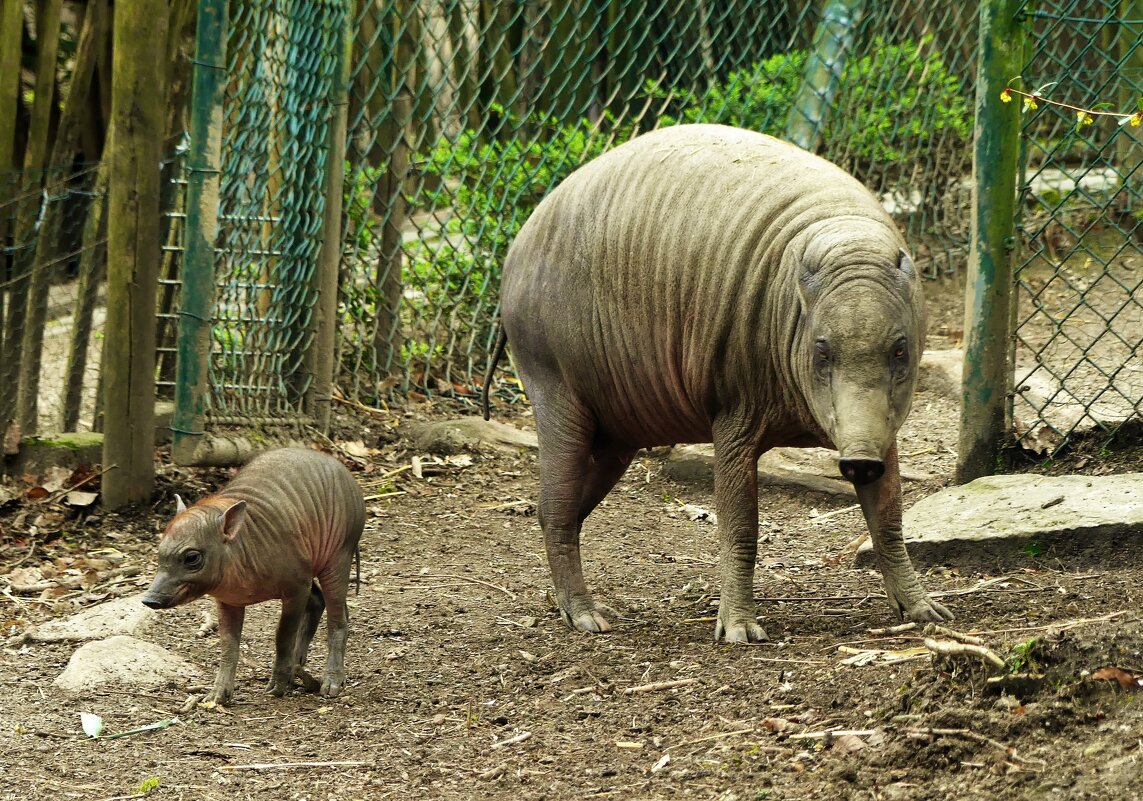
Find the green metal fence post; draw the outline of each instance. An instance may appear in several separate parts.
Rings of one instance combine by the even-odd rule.
[[[1001,92],[1023,67],[1025,34],[1017,16],[1022,0],[984,0],[981,5],[975,114],[975,136],[973,170],[974,206],[971,222],[971,242],[966,294],[965,341],[960,432],[956,478],[960,484],[995,471],[1007,425],[1012,375],[1010,356],[1010,318],[1012,286],[1012,252],[1016,244],[1014,226],[1020,128],[1019,103],[1002,103]]]
[[[341,39],[330,98],[331,120],[329,135],[322,242],[314,283],[318,293],[313,319],[315,334],[307,354],[313,378],[306,404],[320,431],[327,433],[331,409],[337,333],[338,277],[341,253],[346,142],[348,118],[349,68],[353,44],[351,5],[347,9],[341,26]]]
[[[856,29],[864,10],[864,0],[830,0],[824,8],[821,19],[815,31],[812,47],[805,64],[803,78],[786,123],[785,134],[790,141],[807,150],[815,150],[820,141],[824,121],[840,82],[848,56],[853,47]]]
[[[172,457],[177,464],[194,464],[196,450],[203,437],[203,420],[207,387],[214,275],[214,250],[217,227],[220,153],[226,56],[227,0],[201,0],[198,17],[191,115],[189,128],[190,144],[187,160],[188,185],[187,189],[186,246],[180,302],[175,398],[175,408],[171,425],[173,434]]]

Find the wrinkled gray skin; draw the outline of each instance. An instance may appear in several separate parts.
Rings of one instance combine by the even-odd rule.
[[[540,519],[559,606],[567,624],[589,632],[608,631],[611,610],[591,598],[582,571],[579,541],[582,522],[615,484],[639,448],[684,442],[714,442],[716,507],[721,544],[721,597],[715,637],[734,642],[766,640],[752,598],[758,522],[757,459],[774,446],[824,446],[838,449],[842,474],[855,484],[893,609],[913,621],[948,621],[953,615],[923,592],[903,544],[896,432],[909,412],[924,336],[921,282],[892,221],[864,186],[836,166],[772,137],[722,126],[689,124],[641,135],[578,169],[541,203],[519,233],[505,261],[501,294],[502,326],[535,414],[540,450]]]
[[[309,691],[332,697],[340,693],[345,684],[344,655],[347,633],[347,596],[351,567],[364,525],[365,513],[361,489],[344,465],[331,456],[298,447],[267,451],[250,461],[223,490],[186,508],[179,499],[177,513],[159,542],[159,571],[142,602],[154,609],[171,608],[208,594],[216,600],[222,656],[214,687],[205,700],[225,705],[232,700],[245,606],[272,599],[282,599],[282,611],[276,634],[276,656],[268,691],[277,697],[286,693],[297,677]],[[308,651],[322,614],[327,605],[328,656],[324,679],[320,685],[304,670]]]

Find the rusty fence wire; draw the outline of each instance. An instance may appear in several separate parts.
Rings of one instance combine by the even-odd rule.
[[[1017,254],[1013,331],[1014,385],[1012,415],[1017,441],[1030,450],[1052,455],[1078,431],[1095,427],[1107,442],[1130,420],[1138,421],[1143,411],[1143,131],[1122,116],[1083,115],[1083,109],[1136,113],[1143,96],[1143,3],[1114,0],[1059,0],[1030,4],[1022,13],[1029,32],[1030,52],[1020,81],[1024,91],[1038,90],[1050,101],[1025,107],[1022,130],[1022,169],[1017,226],[1021,246]]]

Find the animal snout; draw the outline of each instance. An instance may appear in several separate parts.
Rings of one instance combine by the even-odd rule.
[[[153,609],[163,609],[167,607],[169,602],[168,600],[152,594],[148,594],[142,599],[142,603],[147,607]]]
[[[859,486],[871,483],[882,477],[885,471],[885,467],[883,461],[875,459],[855,458],[841,458],[839,462],[840,471],[844,478]]]

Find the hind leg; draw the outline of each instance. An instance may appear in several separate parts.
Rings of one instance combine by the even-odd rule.
[[[613,486],[626,468],[633,453],[592,448],[596,433],[595,422],[590,412],[566,393],[557,391],[533,396],[540,450],[539,517],[561,617],[570,627],[596,633],[609,631],[611,627],[604,615],[615,615],[611,609],[594,601],[584,580],[580,549],[580,534],[582,522]]]
[[[321,684],[305,669],[309,649],[322,615],[325,609],[325,599],[316,581],[311,583],[309,596],[307,600],[304,618],[299,626],[294,649],[294,662],[295,680],[301,682],[307,692],[318,692]]]
[[[333,567],[319,578],[326,600],[326,617],[328,652],[325,674],[320,687],[320,695],[328,697],[334,697],[340,694],[345,684],[344,658],[348,631],[348,617],[347,596],[349,580],[349,566],[354,554],[350,551],[343,565]]]

